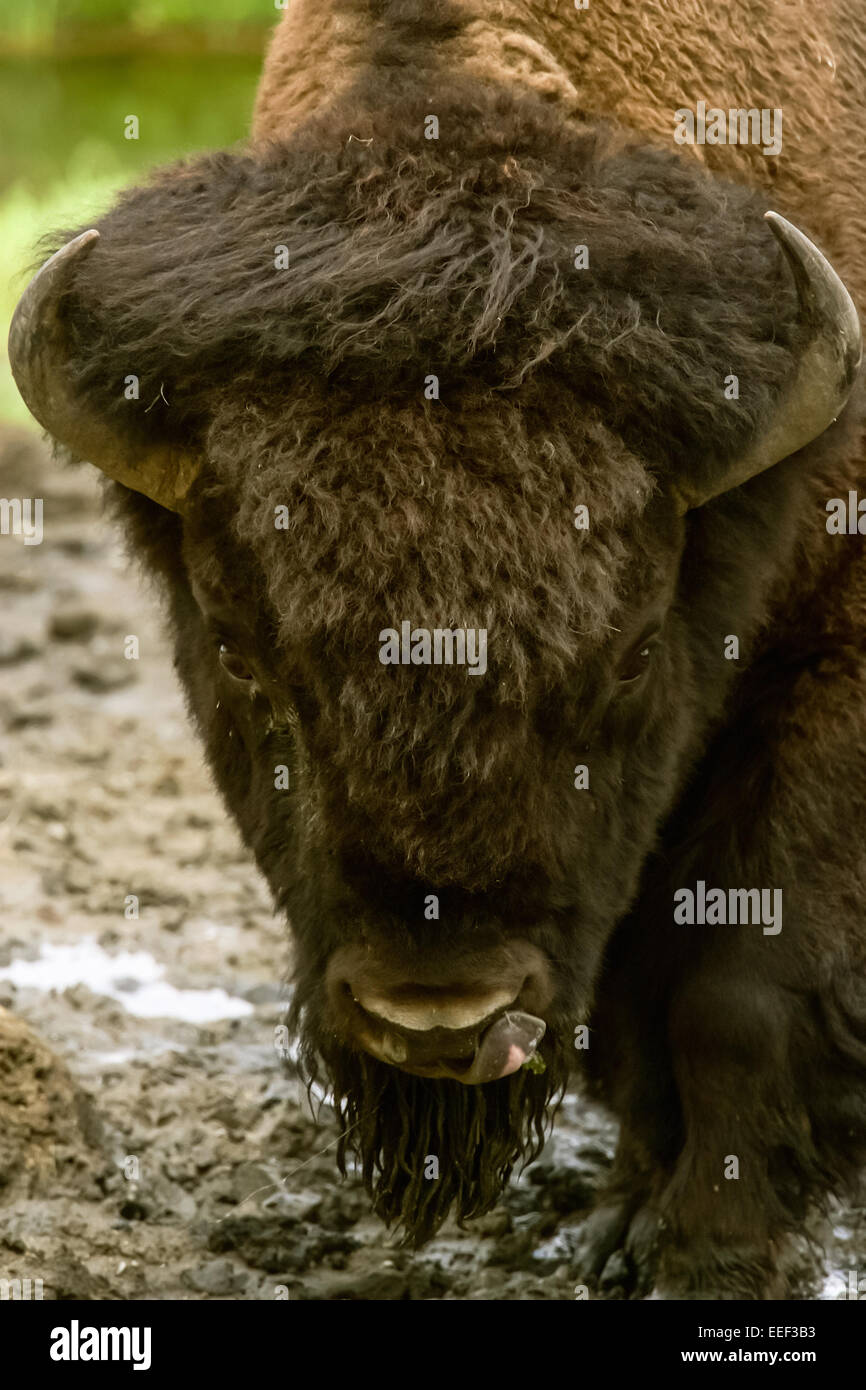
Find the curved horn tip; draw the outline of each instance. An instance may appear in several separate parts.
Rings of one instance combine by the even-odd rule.
[[[746,451],[714,483],[699,491],[673,487],[671,496],[680,515],[747,481],[816,440],[839,417],[852,391],[862,361],[862,332],[857,310],[846,287],[825,256],[795,225],[773,210],[763,214],[790,267],[796,288],[799,320],[808,333],[793,380]]]
[[[849,388],[853,383],[862,362],[862,330],[857,310],[845,285],[822,252],[797,226],[775,211],[769,210],[763,214],[791,267],[801,304],[808,317],[818,324],[828,321],[835,322],[838,334],[838,349],[846,379],[845,383]]]
[[[84,249],[97,241],[101,235],[98,228],[90,228],[73,238],[61,248],[47,261],[46,265],[56,261],[71,259]]]
[[[34,322],[45,313],[47,303],[53,298],[55,278],[65,274],[70,264],[100,238],[99,229],[91,228],[72,239],[45,261],[31,279],[18,301],[10,323],[8,338],[8,354],[11,371],[25,401],[32,410],[28,392],[31,365],[27,341]]]
[[[100,239],[100,232],[93,228],[83,231],[50,257],[31,279],[16,308],[9,331],[9,365],[23,400],[46,432],[81,459],[87,459],[113,479],[146,496],[169,511],[185,512],[187,495],[201,465],[201,456],[166,443],[133,444],[88,405],[67,379],[65,328],[58,310],[58,301],[67,289],[71,268]]]
[[[55,274],[65,267],[101,238],[99,229],[91,228],[79,234],[50,256],[34,275],[19,301],[16,310],[27,307],[29,291],[46,277],[53,279]]]
[[[99,229],[91,228],[79,234],[68,242],[50,257],[36,274],[40,274],[52,265],[59,265],[74,259],[84,250],[96,242],[100,237]]]

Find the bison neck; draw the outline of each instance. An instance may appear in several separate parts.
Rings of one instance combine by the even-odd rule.
[[[412,0],[402,3],[373,4],[366,0],[292,0],[271,42],[257,98],[252,133],[256,143],[285,138],[312,116],[336,100],[350,98],[362,82],[367,92],[386,100],[390,83],[412,81],[426,89],[432,114],[445,77],[460,72],[479,80],[508,85],[561,103],[564,115],[578,108],[578,94],[568,74],[568,52],[547,30],[561,27],[562,21],[549,17],[543,33],[531,18],[525,0],[508,0],[492,6],[487,0]]]
[[[282,139],[331,103],[359,91],[359,136],[365,137],[363,111],[387,103],[389,86],[421,88],[432,115],[451,75],[461,72],[556,100],[565,116],[573,111],[608,118],[672,149],[675,112],[702,97],[717,108],[783,109],[785,158],[766,157],[761,143],[683,146],[683,154],[702,161],[716,174],[765,190],[770,205],[807,227],[856,296],[866,300],[866,217],[862,216],[866,147],[861,139],[866,47],[849,39],[860,32],[862,0],[826,0],[822,5],[804,6],[801,0],[741,0],[734,6],[679,5],[674,22],[667,0],[592,0],[583,11],[562,0],[292,0],[276,30],[261,81],[252,129],[256,143]]]

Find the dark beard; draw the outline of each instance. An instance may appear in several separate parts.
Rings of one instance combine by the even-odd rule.
[[[330,1085],[341,1132],[336,1159],[344,1177],[349,1157],[356,1160],[375,1212],[389,1226],[396,1226],[416,1248],[432,1237],[452,1210],[459,1223],[491,1211],[518,1162],[522,1168],[539,1156],[568,1079],[568,1063],[548,1031],[542,1050],[547,1069],[538,1075],[524,1069],[502,1080],[470,1087],[453,1080],[415,1077],[321,1037],[317,1043],[305,1027],[301,1044],[301,1070],[308,1084]],[[429,1157],[438,1159],[438,1177],[424,1176]]]

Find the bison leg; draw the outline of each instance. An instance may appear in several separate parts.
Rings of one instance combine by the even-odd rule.
[[[792,1221],[792,1202],[804,1218],[807,1196],[801,1179],[810,1162],[810,1127],[791,1066],[795,1006],[789,993],[752,970],[748,977],[723,972],[717,968],[704,970],[684,988],[672,1006],[670,1020],[672,1061],[679,1094],[685,1142],[659,1205],[666,1230],[656,1298],[760,1299],[784,1297],[784,1280],[778,1271],[779,1254]]]
[[[653,1164],[643,1144],[625,1128],[621,1135],[613,1168],[600,1200],[580,1228],[575,1251],[575,1267],[579,1278],[597,1282],[601,1289],[621,1285],[641,1297],[652,1288],[657,1266],[661,1220],[654,1194],[664,1185],[665,1177]]]
[[[575,1277],[603,1288],[622,1287],[632,1295],[645,1296],[653,1286],[664,1225],[658,1200],[669,1184],[681,1143],[679,1102],[668,1053],[664,1004],[644,987],[657,960],[643,960],[648,936],[632,923],[625,923],[613,948],[592,1017],[592,1046],[582,1058],[590,1091],[620,1119],[620,1135],[614,1164],[594,1209],[579,1228],[575,1257]],[[623,959],[633,968],[622,969]]]

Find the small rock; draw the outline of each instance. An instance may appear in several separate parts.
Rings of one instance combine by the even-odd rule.
[[[49,635],[54,639],[65,642],[87,642],[93,637],[100,625],[100,615],[89,608],[72,607],[54,612],[49,627]]]
[[[512,1228],[511,1218],[509,1212],[503,1208],[499,1207],[478,1220],[475,1224],[475,1228],[480,1235],[498,1239],[508,1234]]]
[[[157,796],[170,797],[179,797],[181,794],[181,787],[179,782],[173,773],[167,773],[152,787],[153,794]]]
[[[265,1210],[279,1217],[282,1221],[294,1222],[317,1221],[322,1203],[322,1194],[311,1191],[288,1192],[281,1189],[264,1198],[262,1205]]]
[[[10,965],[14,960],[33,961],[40,959],[41,950],[38,944],[14,937],[0,944],[0,966],[5,967]]]
[[[0,590],[21,594],[33,593],[41,587],[40,580],[32,576],[16,572],[0,574]]]
[[[77,864],[71,864],[66,867],[65,879],[66,887],[70,893],[80,894],[89,892],[92,886],[92,875],[84,866]]]
[[[138,1221],[143,1220],[149,1215],[149,1208],[136,1199],[130,1198],[124,1202],[120,1209],[119,1214],[122,1219],[126,1221]]]
[[[123,993],[136,993],[141,987],[141,982],[133,977],[129,976],[123,976],[117,978],[112,982],[115,989]]]
[[[8,667],[19,664],[31,659],[39,654],[40,648],[27,638],[17,637],[0,632],[0,667]]]
[[[254,1005],[282,1003],[282,991],[280,986],[274,983],[264,982],[243,991],[242,996],[246,1001]]]
[[[253,1193],[258,1193],[262,1197],[267,1197],[273,1190],[275,1179],[263,1166],[250,1162],[240,1163],[232,1174],[231,1191],[234,1201],[240,1203],[251,1197]]]
[[[10,731],[16,731],[31,727],[48,727],[54,722],[54,713],[47,709],[30,706],[20,706],[7,716],[7,725]]]
[[[125,687],[135,682],[139,678],[134,663],[122,657],[103,657],[98,664],[86,667],[78,666],[73,669],[72,678],[81,687],[93,693],[108,693]]]
[[[183,1276],[184,1282],[198,1291],[215,1295],[224,1295],[243,1290],[249,1278],[243,1271],[235,1269],[230,1260],[218,1259],[209,1262],[198,1270],[186,1270]]]

